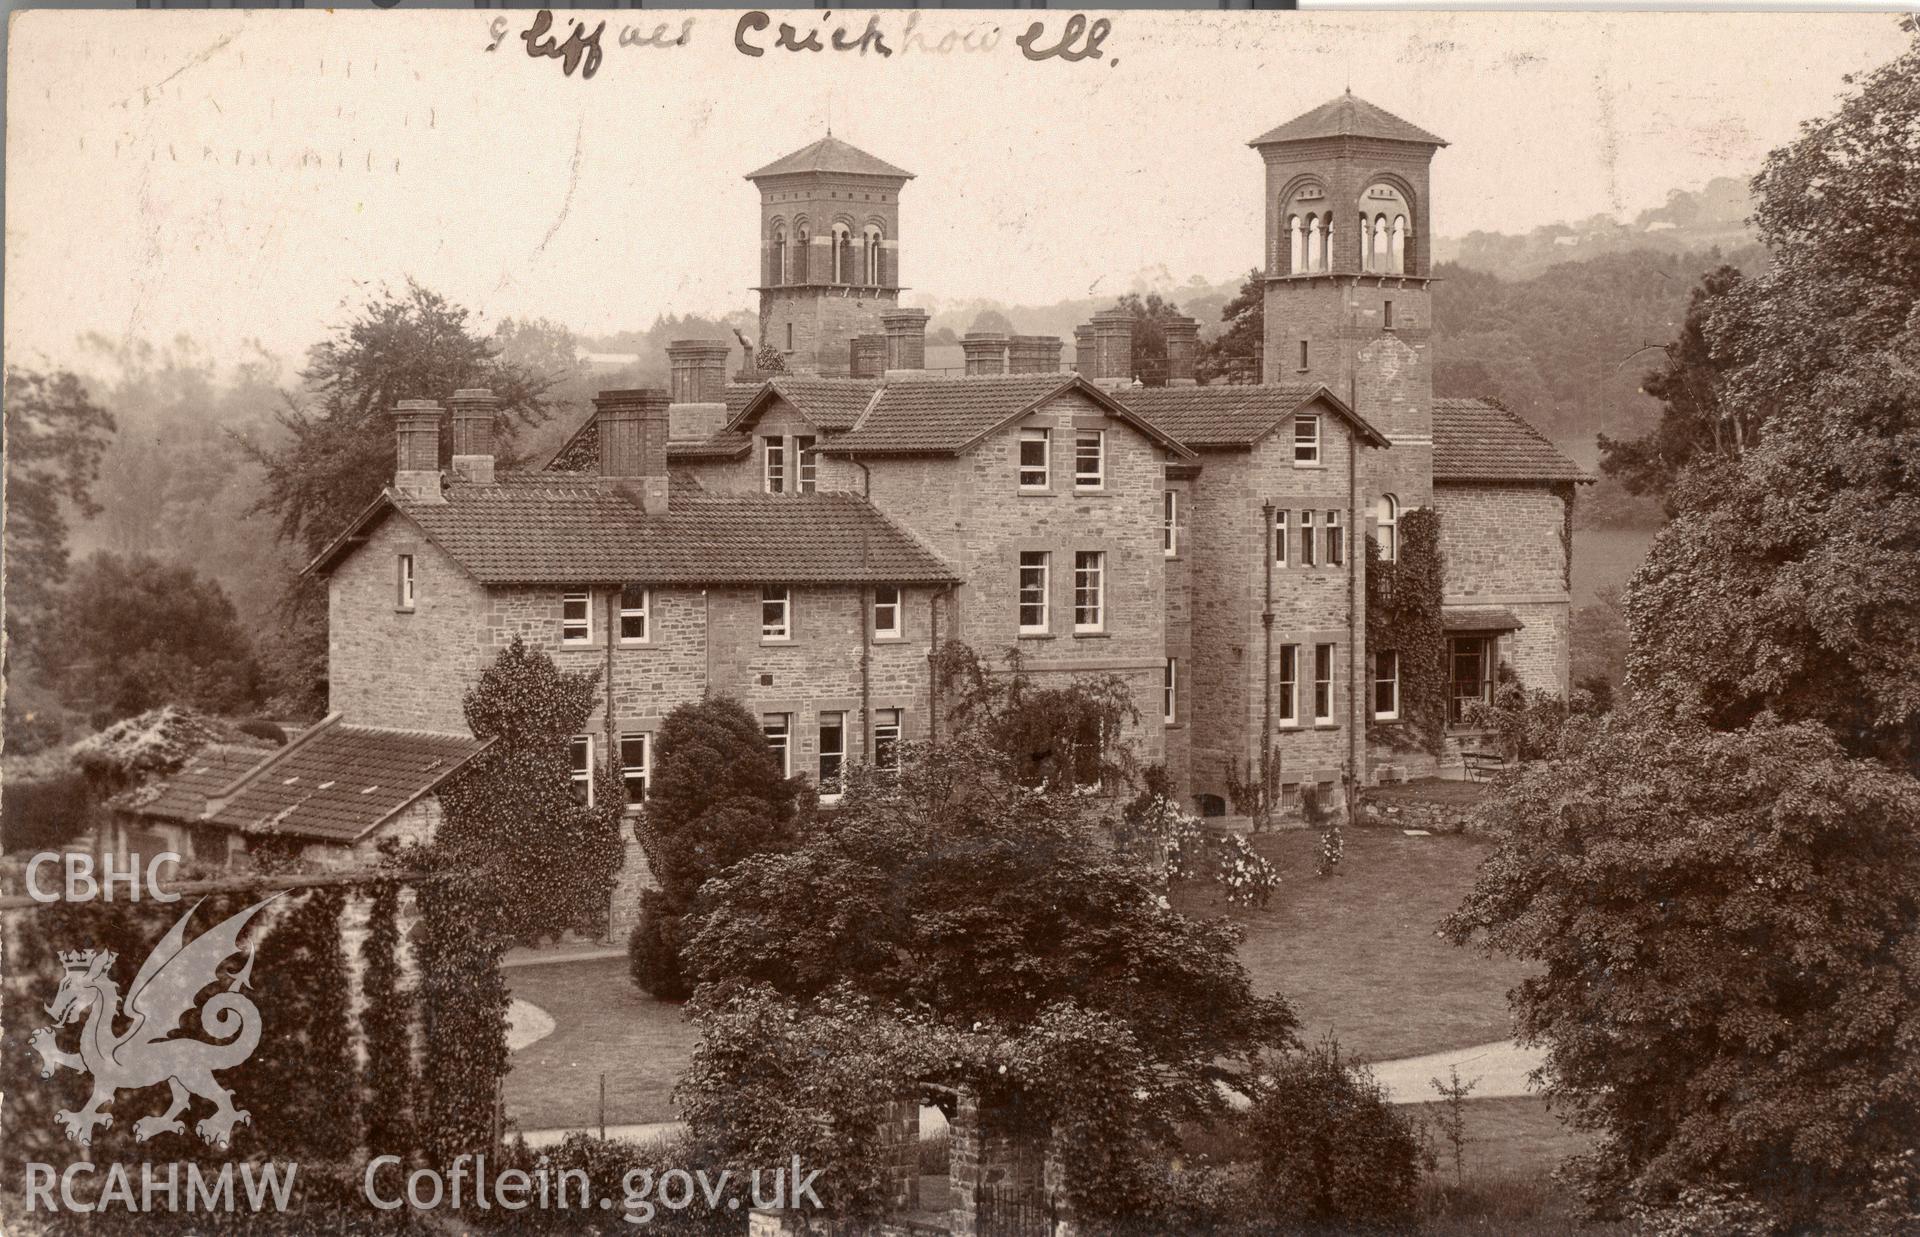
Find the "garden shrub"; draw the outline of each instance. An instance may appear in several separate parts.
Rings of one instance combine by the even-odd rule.
[[[630,975],[636,986],[660,1000],[684,1000],[692,993],[681,966],[679,948],[681,915],[673,909],[668,896],[656,888],[642,892],[639,919],[629,936],[628,945]]]
[[[518,1140],[505,1149],[501,1167],[548,1174],[557,1201],[562,1173],[585,1173],[592,1205],[585,1211],[578,1206],[578,1178],[571,1178],[566,1207],[529,1207],[520,1211],[467,1211],[459,1218],[483,1231],[492,1230],[517,1236],[555,1233],[575,1237],[636,1233],[663,1234],[667,1237],[733,1237],[745,1231],[744,1211],[750,1202],[750,1179],[729,1180],[726,1194],[741,1199],[740,1210],[728,1210],[726,1196],[712,1209],[696,1184],[691,1205],[683,1208],[660,1206],[658,1198],[660,1176],[672,1170],[704,1174],[712,1185],[726,1166],[708,1149],[684,1134],[648,1141],[605,1139],[575,1132],[553,1147],[535,1150]],[[630,1185],[654,1206],[650,1215],[638,1203],[630,1214],[625,1207]],[[614,1199],[611,1209],[600,1209],[597,1199]],[[671,1192],[677,1202],[680,1188],[676,1182]]]
[[[1408,1227],[1415,1214],[1421,1173],[1421,1147],[1409,1119],[1391,1104],[1369,1071],[1345,1062],[1332,1035],[1311,1047],[1282,1057],[1255,1089],[1255,1102],[1246,1119],[1259,1167],[1257,1197],[1267,1219],[1281,1224],[1331,1228],[1344,1232]]]

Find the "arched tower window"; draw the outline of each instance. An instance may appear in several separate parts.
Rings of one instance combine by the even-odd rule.
[[[1382,494],[1377,501],[1376,508],[1377,543],[1383,561],[1396,561],[1398,545],[1398,500],[1393,494]]]
[[[769,282],[775,285],[784,285],[790,281],[787,259],[786,233],[784,227],[776,227],[773,233],[771,248],[771,266]]]
[[[1362,218],[1369,221],[1363,245],[1363,269],[1369,273],[1402,274],[1409,272],[1409,251],[1415,218],[1409,201],[1397,185],[1387,182],[1375,182],[1363,191],[1360,204]]]
[[[794,237],[794,256],[792,264],[796,277],[787,281],[804,284],[811,282],[812,274],[810,267],[811,258],[810,233],[808,226],[804,223],[796,225]]]
[[[1328,203],[1325,188],[1316,182],[1309,181],[1293,188],[1281,204],[1284,233],[1282,239],[1287,257],[1286,273],[1294,275],[1329,270],[1332,213],[1323,209]]]
[[[1334,247],[1334,240],[1335,232],[1333,215],[1330,210],[1324,217],[1324,231],[1319,270],[1326,271],[1331,269]]]
[[[850,230],[846,225],[837,223],[832,226],[833,258],[833,281],[837,284],[852,283],[853,269],[853,259]]]
[[[879,286],[883,282],[881,268],[882,236],[879,227],[872,223],[865,226],[863,242],[865,275],[864,283],[870,286]]]

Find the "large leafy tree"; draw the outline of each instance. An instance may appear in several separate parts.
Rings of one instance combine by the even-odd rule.
[[[1520,1038],[1546,1044],[1546,1094],[1600,1140],[1580,1169],[1598,1199],[1669,1203],[1685,1185],[1716,1181],[1756,1200],[1789,1225],[1860,1212],[1876,1175],[1920,1127],[1920,937],[1920,785],[1876,762],[1851,759],[1821,728],[1765,721],[1735,733],[1620,714],[1570,727],[1555,758],[1525,770],[1482,815],[1498,841],[1469,898],[1444,926],[1450,935],[1539,962],[1541,970],[1512,993]]]
[[[963,738],[921,751],[901,774],[856,773],[838,811],[790,852],[752,856],[703,886],[687,923],[683,954],[690,973],[702,980],[763,982],[794,998],[811,999],[841,984],[902,1010],[919,1009],[955,1026],[980,1021],[1024,1027],[1058,1003],[1119,1020],[1163,1085],[1195,1114],[1213,1112],[1221,1063],[1287,1041],[1295,1020],[1283,999],[1257,996],[1236,954],[1239,931],[1226,921],[1195,921],[1167,908],[1144,872],[1105,843],[1098,801],[1067,787],[1032,787],[1005,758]]]
[[[1603,473],[1618,478],[1632,495],[1665,495],[1688,464],[1708,454],[1737,456],[1757,434],[1757,427],[1738,417],[1723,414],[1719,391],[1726,359],[1716,354],[1707,332],[1714,314],[1729,307],[1743,274],[1732,265],[1723,265],[1710,272],[1692,292],[1687,317],[1677,337],[1664,348],[1666,359],[1662,367],[1646,376],[1641,389],[1663,404],[1660,420],[1652,431],[1635,439],[1598,438]]]
[[[695,1002],[704,1037],[687,1093],[698,1124],[760,1134],[763,1151],[789,1130],[794,1095],[819,1096],[834,1112],[858,1115],[924,1081],[969,1086],[1052,1134],[1067,1160],[1067,1190],[1085,1216],[1112,1219],[1153,1205],[1141,1196],[1145,1148],[1169,1145],[1181,1123],[1216,1119],[1226,1111],[1218,1083],[1254,1071],[1266,1050],[1292,1045],[1295,1017],[1283,998],[1257,995],[1236,953],[1240,932],[1226,920],[1195,921],[1169,908],[1150,875],[1111,847],[1098,801],[1062,786],[1031,786],[1011,761],[965,735],[915,753],[898,774],[856,770],[840,808],[787,852],[750,856],[703,885],[685,925],[682,954],[690,975],[706,983]],[[867,1064],[850,1074],[807,1047],[824,1041],[859,1047]]]
[[[1670,493],[1676,517],[1659,536],[1627,599],[1632,632],[1629,672],[1636,689],[1667,709],[1695,713],[1718,725],[1739,725],[1764,710],[1828,725],[1850,749],[1920,763],[1920,523],[1920,161],[1920,26],[1906,20],[1917,39],[1905,55],[1867,77],[1834,115],[1808,124],[1800,140],[1773,153],[1757,179],[1757,221],[1776,258],[1772,272],[1732,284],[1706,316],[1702,338],[1721,368],[1712,400],[1717,421],[1740,427],[1734,451],[1696,454]]]
[[[49,374],[8,365],[4,403],[6,508],[5,607],[10,659],[29,646],[69,568],[69,513],[75,510],[90,516],[99,510],[92,496],[102,457],[117,427],[111,413],[93,402],[77,376],[65,370]]]
[[[267,489],[258,507],[277,518],[280,537],[315,555],[383,488],[393,470],[393,436],[386,414],[402,399],[448,400],[456,389],[486,387],[503,400],[505,430],[542,423],[548,415],[546,393],[555,378],[502,358],[498,344],[473,330],[468,310],[409,280],[403,292],[383,288],[357,314],[312,348],[301,376],[308,398],[292,403],[278,418],[288,440],[283,446],[248,440],[248,451],[265,469]]]
[[[680,961],[680,921],[704,883],[751,854],[788,847],[795,836],[797,813],[805,787],[804,779],[787,777],[771,753],[758,721],[736,699],[716,697],[673,709],[656,736],[653,777],[638,829],[657,887],[643,895],[642,920],[629,941],[634,981],[658,998],[681,999],[690,994]]]
[[[187,566],[165,563],[146,555],[123,556],[100,551],[82,562],[52,608],[60,639],[46,642],[43,656],[48,678],[67,702],[101,725],[167,704],[178,704],[213,713],[238,713],[259,705],[263,679],[247,632],[222,588]]]

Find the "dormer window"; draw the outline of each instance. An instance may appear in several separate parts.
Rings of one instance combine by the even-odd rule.
[[[797,473],[797,493],[814,493],[817,488],[818,451],[816,445],[816,439],[812,436],[798,436],[794,439]]]
[[[769,436],[763,439],[763,474],[765,491],[769,493],[784,493],[786,476],[785,463],[785,442],[782,436]]]

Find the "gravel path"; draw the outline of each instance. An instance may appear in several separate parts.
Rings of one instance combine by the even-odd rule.
[[[1515,1041],[1507,1040],[1397,1060],[1373,1063],[1369,1066],[1392,1102],[1401,1104],[1434,1101],[1440,1098],[1430,1082],[1434,1077],[1449,1083],[1449,1065],[1456,1067],[1463,1082],[1478,1080],[1469,1095],[1472,1099],[1518,1097],[1534,1093],[1527,1076],[1544,1061],[1543,1049],[1521,1047]]]

